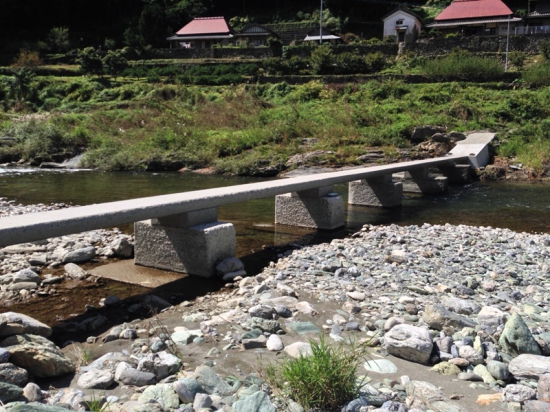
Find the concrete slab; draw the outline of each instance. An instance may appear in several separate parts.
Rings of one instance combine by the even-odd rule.
[[[90,274],[100,277],[114,280],[125,283],[134,284],[149,288],[156,288],[161,286],[181,279],[188,276],[180,273],[173,272],[135,265],[133,259],[129,259],[115,262],[100,266],[90,270]]]
[[[447,154],[450,156],[468,156],[468,158],[472,168],[477,169],[486,166],[489,160],[489,153],[488,146],[494,137],[496,133],[487,132],[482,133],[473,133],[467,136],[466,140],[459,141],[453,150]]]

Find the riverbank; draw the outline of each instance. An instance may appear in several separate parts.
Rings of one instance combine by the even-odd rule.
[[[499,133],[495,144],[496,154],[530,170],[533,177],[545,175],[550,158],[544,132],[548,103],[545,90],[497,83],[478,83],[458,82],[412,85],[397,80],[371,81],[360,84],[326,84],[316,81],[301,85],[279,84],[223,86],[186,86],[173,84],[119,83],[101,79],[72,79],[44,78],[36,85],[39,96],[50,96],[57,104],[38,113],[4,113],[0,115],[0,163],[25,162],[36,165],[58,162],[85,152],[81,166],[105,170],[164,171],[209,169],[216,173],[246,176],[274,176],[298,167],[296,158],[301,157],[304,166],[315,165],[330,167],[357,166],[397,161],[417,156],[418,145],[430,143],[430,135],[415,134],[415,129],[430,125],[437,126],[434,130],[444,133],[490,129]]]
[[[288,252],[257,276],[237,280],[222,291],[174,306],[157,297],[140,304],[108,299],[108,306],[131,313],[144,305],[157,306],[158,315],[129,322],[101,333],[91,332],[85,343],[66,344],[62,352],[79,367],[74,375],[37,381],[45,391],[50,384],[59,389],[49,392],[50,398],[39,397],[44,403],[77,403],[109,398],[110,410],[184,410],[183,405],[206,403],[211,410],[242,411],[301,410],[274,387],[267,386],[264,365],[291,355],[298,345],[307,350],[310,339],[317,341],[323,334],[330,343],[371,340],[369,371],[361,364],[357,375],[369,374],[357,405],[370,403],[370,410],[398,410],[405,411],[433,409],[436,399],[439,407],[460,411],[546,410],[544,404],[534,399],[546,400],[547,381],[543,374],[550,371],[550,320],[547,303],[550,242],[549,234],[536,235],[495,228],[427,224],[420,226],[366,226],[352,237]]]

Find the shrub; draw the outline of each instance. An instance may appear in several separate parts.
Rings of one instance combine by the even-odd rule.
[[[115,51],[109,50],[106,55],[102,60],[103,65],[107,73],[116,79],[128,66],[127,60],[120,51]]]
[[[332,52],[329,46],[317,46],[311,54],[310,59],[310,63],[312,70],[315,74],[326,74],[330,72],[332,68],[332,63],[333,61],[332,56]]]
[[[490,58],[486,58],[469,55],[468,53],[457,53],[455,52],[446,57],[426,61],[423,65],[422,69],[425,75],[430,78],[441,79],[456,78],[462,80],[486,80],[493,79],[503,74],[503,68],[499,61]]]
[[[322,337],[319,343],[310,340],[312,352],[311,356],[302,356],[292,359],[288,359],[276,365],[268,365],[266,369],[266,377],[269,384],[275,387],[294,400],[307,410],[314,409],[335,410],[356,397],[363,383],[360,379],[357,383],[356,371],[367,355],[365,346],[357,346],[352,344],[348,347],[343,344],[331,347]]]
[[[544,62],[533,65],[526,70],[522,74],[522,78],[525,82],[537,87],[547,86],[550,85],[550,63]]]
[[[82,72],[87,75],[93,75],[91,74],[101,75],[103,72],[103,62],[101,58],[97,52],[94,47],[87,47],[79,53],[78,61]]]
[[[543,40],[539,45],[539,50],[545,59],[546,60],[550,60],[550,40]]]
[[[368,73],[374,73],[382,70],[386,67],[387,63],[386,57],[380,52],[371,53],[366,55],[364,59],[365,69]]]
[[[523,52],[513,52],[509,54],[509,59],[513,66],[514,65],[520,71],[523,67],[525,62],[526,56],[527,55]]]
[[[40,57],[38,52],[24,49],[21,49],[12,66],[19,68],[23,68],[33,70],[42,65],[44,63]]]
[[[337,73],[342,74],[352,74],[361,73],[365,71],[365,60],[356,52],[354,53],[350,52],[346,52],[340,54],[336,56],[335,68]]]

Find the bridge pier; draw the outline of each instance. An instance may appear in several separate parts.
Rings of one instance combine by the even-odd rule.
[[[342,198],[338,195],[332,192],[332,186],[322,187],[298,192],[288,193],[276,196],[275,205],[275,223],[283,225],[303,227],[330,230],[345,226],[344,211],[344,203]]]
[[[403,181],[403,192],[433,194],[447,193],[448,188],[448,177],[440,176],[433,177],[429,176],[429,168],[422,168],[395,174],[394,176]]]
[[[215,267],[218,262],[224,259],[236,256],[236,234],[233,224],[217,221],[217,208],[211,208],[138,222],[134,224],[135,238],[135,264],[205,277],[216,276]]]
[[[402,205],[403,183],[393,181],[391,174],[382,176],[349,182],[349,195],[348,204],[357,205],[381,207],[394,207]]]
[[[463,184],[467,183],[471,181],[471,166],[467,164],[455,164],[451,165],[442,165],[437,167],[443,175],[448,178],[448,183],[452,185],[454,184],[456,185]]]

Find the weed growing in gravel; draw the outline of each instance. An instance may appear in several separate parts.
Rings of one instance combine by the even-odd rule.
[[[311,356],[300,356],[299,358],[287,359],[278,363],[267,365],[265,369],[266,381],[274,388],[280,391],[283,396],[291,398],[307,410],[312,409],[332,410],[343,405],[357,397],[359,390],[363,385],[366,376],[358,380],[356,374],[358,368],[368,356],[367,349],[367,343],[356,344],[356,343],[347,344],[329,345],[322,336],[319,342],[310,341],[312,352]]]
[[[92,348],[77,346],[73,344],[70,352],[74,358],[77,368],[88,365],[94,357],[94,353]]]

